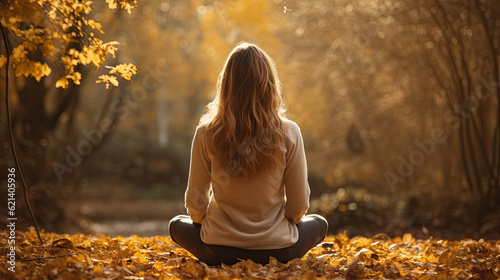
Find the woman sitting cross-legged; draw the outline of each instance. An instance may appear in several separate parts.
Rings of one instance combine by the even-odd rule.
[[[170,220],[169,229],[172,240],[190,252],[201,261],[209,265],[233,264],[242,259],[249,259],[265,265],[271,256],[283,263],[295,258],[300,258],[324,239],[328,228],[327,220],[318,215],[304,215],[308,209],[310,191],[307,179],[307,166],[302,136],[298,125],[285,117],[280,85],[276,69],[272,60],[265,52],[255,45],[241,42],[231,52],[219,77],[216,97],[208,106],[208,113],[202,118],[193,138],[188,186],[185,195],[185,204],[189,215],[180,215]]]

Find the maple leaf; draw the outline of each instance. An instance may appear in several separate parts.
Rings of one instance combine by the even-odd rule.
[[[118,86],[119,84],[116,77],[108,75],[102,75],[98,77],[98,80],[96,80],[96,83],[102,83],[102,82],[106,83],[106,89],[110,89],[109,88],[110,83],[115,86]]]
[[[132,75],[136,74],[139,70],[135,65],[131,64],[120,64],[112,68],[109,73],[111,74],[116,73],[117,73],[124,79],[128,81],[132,81],[131,80]]]
[[[69,83],[66,77],[62,77],[58,79],[55,85],[57,89],[58,88],[62,88],[66,89],[68,87]]]
[[[116,9],[118,7],[118,3],[114,0],[106,0],[107,5],[108,3],[108,8],[111,9]]]
[[[18,77],[23,76],[28,77],[30,73],[30,70],[31,64],[29,60],[21,60],[23,61],[14,66],[15,68],[15,76]]]
[[[35,62],[31,61],[30,64],[30,74],[39,82],[42,77],[47,76],[51,73],[51,70],[49,66],[45,63]]]
[[[75,85],[80,85],[81,75],[81,73],[79,72],[75,72],[69,75],[67,75],[67,79],[68,78],[73,80],[73,83],[77,84]]]
[[[19,45],[12,50],[12,54],[11,56],[13,60],[21,60],[25,58],[28,53],[28,52],[24,47],[23,45]]]

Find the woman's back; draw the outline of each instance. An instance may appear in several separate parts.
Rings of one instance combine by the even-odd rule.
[[[186,207],[193,220],[202,224],[201,238],[205,243],[232,246],[248,249],[274,249],[287,247],[295,243],[298,237],[297,229],[291,221],[298,222],[308,209],[309,187],[307,181],[307,173],[306,162],[300,129],[294,122],[286,120],[286,132],[283,142],[275,152],[277,163],[274,169],[254,176],[231,176],[222,162],[208,151],[204,141],[205,126],[198,127],[193,143],[192,167],[186,197]],[[207,197],[203,198],[201,194],[206,193],[205,189],[211,181],[213,194],[211,200]],[[208,211],[203,207],[199,205],[208,207]],[[196,166],[203,167],[196,170]]]

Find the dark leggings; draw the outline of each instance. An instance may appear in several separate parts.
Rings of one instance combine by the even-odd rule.
[[[266,250],[249,250],[226,246],[212,245],[203,243],[200,237],[201,225],[193,222],[189,216],[185,215],[178,215],[171,220],[169,226],[170,235],[173,241],[187,250],[201,261],[209,265],[219,265],[222,263],[229,265],[235,264],[240,259],[250,259],[257,263],[266,264],[271,256],[275,258],[282,263],[287,263],[290,259],[299,258],[306,254],[309,250],[321,242],[327,234],[328,224],[326,220],[320,215],[312,214],[304,216],[297,226],[299,233],[299,239],[294,245],[282,249]]]

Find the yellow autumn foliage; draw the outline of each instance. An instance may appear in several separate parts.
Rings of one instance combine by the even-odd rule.
[[[44,279],[48,278],[69,279],[261,279],[463,279],[498,279],[500,275],[500,241],[471,240],[471,239],[452,241],[435,239],[417,240],[409,233],[392,239],[384,234],[378,234],[370,238],[362,237],[349,238],[345,233],[327,237],[324,242],[310,250],[303,258],[292,260],[285,264],[279,262],[272,257],[266,265],[257,264],[250,260],[243,260],[231,266],[223,265],[210,267],[194,258],[190,253],[174,244],[169,236],[140,237],[133,235],[129,237],[76,234],[77,235],[42,233],[45,244],[38,244],[36,233],[32,230],[27,232],[16,231],[16,263],[15,272],[8,271],[7,248],[1,248],[0,265],[0,276],[4,279]],[[0,232],[0,241],[6,244],[10,232],[4,230]]]
[[[24,0],[6,0],[0,7],[0,22],[8,34],[15,37],[18,44],[11,48],[10,63],[15,70],[15,77],[33,77],[38,81],[52,73],[52,68],[62,63],[63,70],[56,82],[55,87],[67,88],[72,80],[73,84],[80,85],[81,73],[75,70],[75,66],[93,64],[97,69],[106,61],[108,54],[114,57],[119,43],[115,41],[105,43],[95,35],[93,31],[100,34],[104,33],[102,29],[102,24],[88,17],[92,9],[93,1],[63,0],[40,0],[36,1]],[[132,8],[136,6],[136,1],[120,0],[107,0],[109,9],[115,9],[119,7],[130,13]],[[137,68],[133,71],[120,71],[115,73],[123,74],[129,81],[133,74],[137,73]],[[4,67],[7,61],[3,53],[0,57],[0,67]],[[44,59],[35,59],[35,55],[39,51]],[[111,84],[118,85],[116,79],[110,79]],[[76,48],[78,44],[82,44],[81,51]]]

